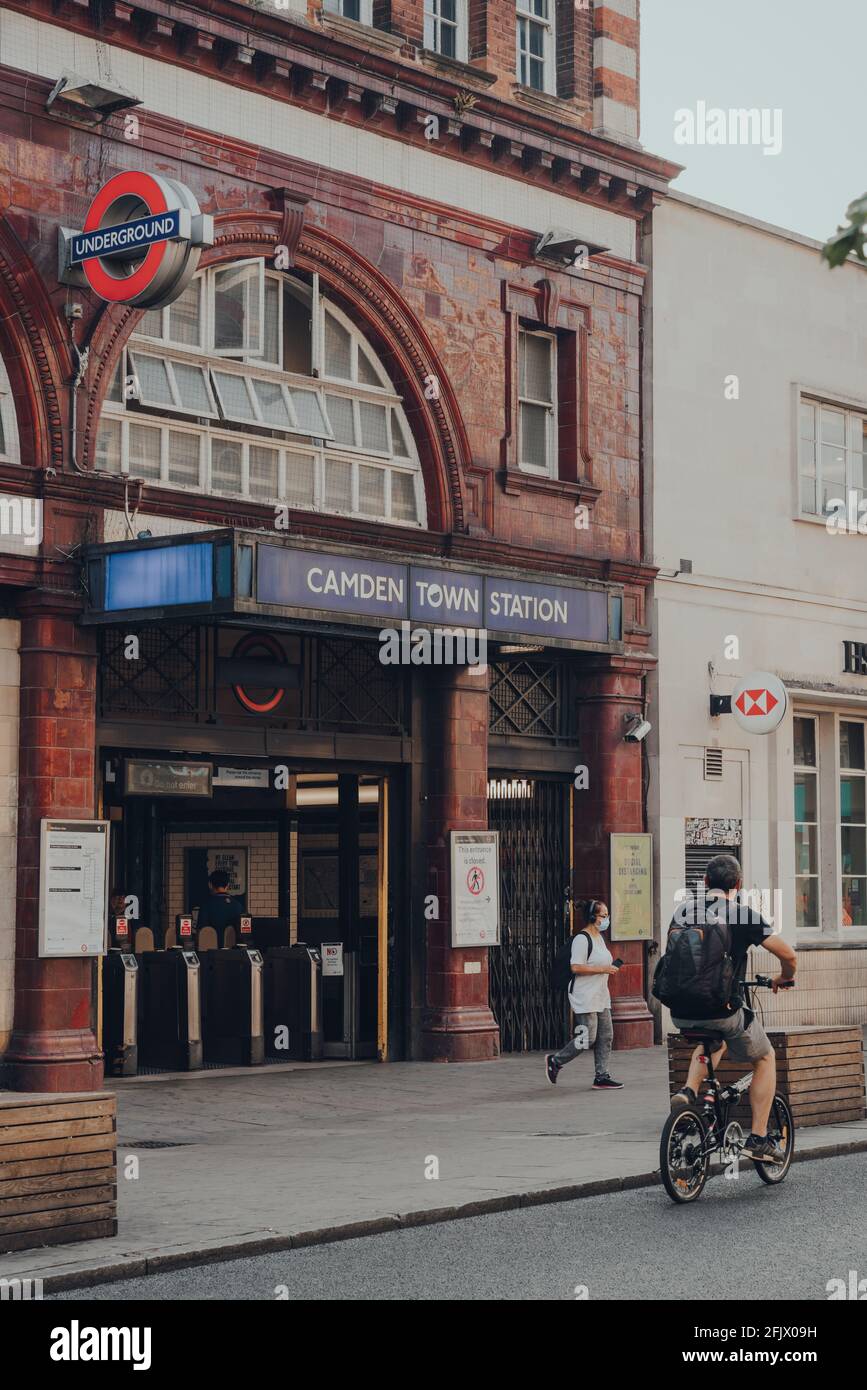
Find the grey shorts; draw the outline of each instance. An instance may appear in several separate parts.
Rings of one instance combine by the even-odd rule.
[[[720,1035],[727,1047],[727,1056],[734,1060],[746,1063],[758,1061],[773,1050],[765,1031],[755,1017],[747,1023],[743,1008],[733,1014],[719,1019],[688,1020],[673,1017],[672,1022],[676,1028],[697,1031],[706,1027],[711,1035]]]

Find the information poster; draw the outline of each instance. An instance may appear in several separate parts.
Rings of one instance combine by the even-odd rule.
[[[108,895],[108,857],[109,823],[105,821],[71,821],[44,819],[41,824],[39,931],[39,957],[78,957],[105,954]]]
[[[208,849],[206,857],[208,877],[215,871],[223,871],[229,874],[228,895],[233,896],[244,896],[247,891],[247,847],[221,847]]]
[[[612,833],[611,838],[611,869],[610,902],[611,923],[610,940],[615,941],[648,940],[653,936],[652,835],[644,833],[634,834]]]
[[[499,899],[499,835],[496,831],[466,832],[453,832],[451,836],[451,943],[453,947],[491,946],[500,944]]]

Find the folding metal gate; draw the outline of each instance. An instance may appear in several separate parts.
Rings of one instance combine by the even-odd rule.
[[[489,827],[500,832],[501,892],[501,946],[490,951],[490,1005],[500,1025],[503,1052],[534,1051],[562,1046],[567,1036],[563,993],[552,990],[549,983],[550,966],[557,949],[569,936],[570,837],[569,803],[571,785],[535,779],[501,778],[489,783]]]

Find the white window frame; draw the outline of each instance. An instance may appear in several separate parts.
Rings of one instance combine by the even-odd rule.
[[[557,357],[558,343],[556,335],[550,332],[520,327],[518,331],[517,393],[518,407],[518,465],[520,470],[538,476],[554,478],[559,477],[558,460],[558,406],[557,383],[558,361]],[[524,395],[521,388],[521,340],[525,337],[534,337],[546,340],[550,346],[551,378],[551,401],[543,401]],[[546,453],[545,465],[539,465],[523,459],[523,413],[522,408],[524,404],[543,407],[547,410]]]
[[[856,454],[860,459],[867,420],[867,407],[853,407],[851,403],[828,399],[801,389],[797,401],[796,436],[796,515],[800,518],[825,525],[834,512],[825,510],[809,511],[803,504],[802,481],[810,477],[802,471],[802,446],[809,442],[802,432],[802,411],[806,408],[811,410],[813,419],[812,458],[818,507],[822,494],[822,411],[833,411],[844,415],[844,443],[842,447],[845,453],[845,481],[841,485],[844,495],[842,499],[847,517],[849,506],[849,497],[852,492],[860,492],[863,499],[867,502],[867,487],[859,489],[856,485],[854,471]]]
[[[818,923],[813,927],[800,927],[800,933],[815,933],[821,930],[822,916],[822,842],[820,751],[820,730],[818,718],[813,713],[795,711],[792,719],[808,721],[812,724],[815,754],[815,765],[811,765],[795,763],[793,771],[815,777],[816,822],[794,820],[794,826],[804,825],[810,827],[813,833],[816,856],[816,873],[798,873],[795,860],[795,891],[797,896],[798,881],[804,879],[815,880]],[[793,775],[793,801],[795,792],[795,779]]]
[[[324,0],[324,8],[327,13],[338,15],[345,19],[371,27],[373,23],[373,0],[359,0],[359,16],[357,20],[344,12],[346,0]]]
[[[0,462],[20,464],[20,449],[17,422],[17,418],[10,380],[2,356],[0,356],[0,419],[3,427],[2,432],[3,449],[0,453]]]
[[[177,353],[174,359],[143,350],[134,345],[128,349],[127,356],[131,374],[139,381],[137,359],[146,358],[162,362],[166,369],[170,391],[173,397],[173,405],[168,407],[159,402],[144,400],[140,392],[136,398],[142,404],[154,409],[168,409],[197,418],[219,418],[219,412],[208,370],[197,361],[186,360]],[[201,410],[183,405],[180,388],[177,382],[174,368],[176,362],[195,369],[200,372],[209,402],[209,409]]]
[[[849,933],[867,933],[867,923],[844,925],[842,918],[844,900],[843,877],[867,880],[867,872],[844,874],[842,836],[845,828],[862,830],[867,843],[867,822],[849,822],[844,825],[842,818],[841,798],[843,777],[864,781],[865,801],[865,815],[867,815],[867,768],[852,768],[843,766],[840,748],[842,727],[844,723],[858,724],[862,729],[867,756],[867,720],[862,716],[841,713],[836,721],[837,750],[837,791],[835,818],[838,830],[837,859],[837,889],[839,893],[839,927],[841,939],[849,939]]]
[[[260,360],[264,355],[265,333],[265,267],[263,258],[248,258],[215,266],[207,277],[209,330],[206,339],[207,353],[232,360]],[[256,276],[254,293],[258,295],[259,323],[258,341],[254,344],[248,343],[245,328],[245,344],[241,347],[218,348],[215,341],[216,323],[216,295],[218,278],[247,270],[255,266]]]
[[[341,514],[417,529],[427,526],[426,502],[421,465],[400,394],[396,393],[374,348],[340,309],[320,297],[318,275],[310,286],[298,282],[299,297],[311,304],[311,376],[300,375],[256,358],[248,361],[213,351],[213,295],[207,279],[217,267],[201,272],[202,348],[173,344],[149,335],[133,334],[120,364],[122,377],[136,356],[161,356],[168,369],[175,405],[128,410],[126,401],[105,400],[99,426],[116,421],[119,427],[119,474],[129,476],[129,430],[132,424],[162,431],[160,442],[160,477],[147,479],[151,484],[187,492],[191,490],[223,498],[234,496],[263,505],[284,503],[289,462],[293,455],[314,459],[314,502],[288,502],[294,508],[325,512],[325,459],[343,459],[352,468],[352,509]],[[200,439],[200,486],[196,488],[168,479],[170,430],[194,431]],[[204,371],[216,410],[213,418],[181,410],[172,364],[184,362]],[[324,374],[324,313],[331,312],[350,336],[350,367],[353,380],[329,377]],[[241,492],[212,492],[212,443],[224,438],[242,449]],[[250,450],[255,446],[278,451],[279,496],[272,499],[249,493]],[[222,398],[214,373],[239,376],[244,382],[254,418],[238,420],[245,430],[236,430],[221,416]],[[364,465],[385,470],[385,516],[361,512],[359,504],[359,468]],[[255,392],[250,384],[255,380],[279,385],[294,427],[270,425],[264,418]],[[377,451],[361,444],[361,407],[366,401],[384,408],[388,450]],[[315,393],[329,433],[314,436],[299,424],[292,397],[292,390]],[[352,403],[354,444],[345,444],[334,439],[325,393],[346,397]],[[417,516],[410,521],[392,516],[392,477],[396,472],[411,477]],[[359,353],[363,350],[380,385],[358,381]],[[394,452],[394,411],[399,412],[401,433],[410,452],[407,457]],[[167,310],[162,310],[161,328],[164,335],[168,332]],[[284,276],[266,271],[284,287]],[[181,413],[205,423],[174,418]],[[276,433],[256,435],[256,427]],[[292,440],[293,432],[304,438]]]
[[[519,82],[523,85],[552,95],[556,95],[556,63],[555,0],[543,0],[547,10],[547,16],[540,16],[533,8],[533,0],[516,0],[516,74]],[[538,27],[542,32],[542,56],[543,80],[541,88],[535,88],[529,80],[530,72],[530,49],[522,50],[521,33],[522,21],[528,26]],[[527,63],[526,81],[522,73],[522,56],[526,51]]]
[[[424,34],[423,41],[425,49],[447,58],[466,63],[468,59],[468,0],[455,0],[455,20],[451,21],[443,17],[441,13],[442,0],[424,0]],[[444,28],[455,30],[455,51],[454,56],[443,52],[441,35]]]

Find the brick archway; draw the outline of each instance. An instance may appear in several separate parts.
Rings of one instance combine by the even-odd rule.
[[[72,356],[63,336],[61,319],[48,296],[43,279],[7,220],[0,217],[0,348],[9,378],[16,411],[20,451],[20,464],[25,467],[62,469],[64,454],[64,427],[62,401],[66,383],[72,371]]]

